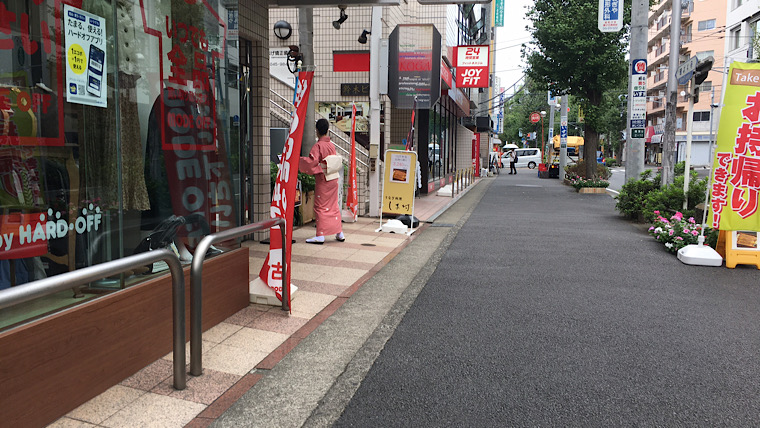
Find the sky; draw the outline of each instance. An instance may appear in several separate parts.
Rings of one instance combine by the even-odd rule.
[[[523,73],[524,63],[521,57],[521,44],[530,41],[530,34],[524,29],[530,22],[525,17],[526,7],[533,4],[533,0],[505,0],[504,26],[496,28],[494,55],[495,55],[495,72],[501,80],[500,85],[506,89],[519,80]]]

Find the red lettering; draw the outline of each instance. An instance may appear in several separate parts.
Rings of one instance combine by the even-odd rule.
[[[741,110],[743,117],[750,121],[750,122],[755,123],[759,121],[760,111],[760,92],[757,92],[753,95],[748,95],[746,99],[746,103],[748,107]]]

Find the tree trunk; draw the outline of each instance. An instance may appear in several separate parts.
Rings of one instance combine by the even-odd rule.
[[[587,178],[595,178],[597,171],[597,160],[596,154],[598,147],[599,134],[596,130],[587,126],[585,131],[584,140],[584,152],[585,172]]]

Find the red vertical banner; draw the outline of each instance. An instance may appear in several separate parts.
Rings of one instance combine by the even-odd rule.
[[[480,173],[480,155],[479,157],[480,149],[480,134],[474,132],[472,142],[472,164],[476,174],[479,175]]]
[[[294,204],[304,125],[314,71],[300,71],[298,75],[297,90],[295,102],[295,113],[291,119],[289,135],[284,148],[280,166],[275,183],[270,210],[270,218],[284,218],[286,222],[286,242],[283,243],[279,225],[270,229],[270,250],[259,274],[259,278],[270,288],[274,291],[278,299],[282,300],[283,283],[290,285],[291,269],[287,269],[287,277],[283,278],[283,266],[290,266],[291,248],[293,226]],[[282,261],[282,250],[284,244],[288,260]]]
[[[351,139],[350,168],[349,166],[349,186],[346,201],[346,206],[350,213],[354,222],[357,220],[358,208],[358,197],[356,171],[356,142],[355,138],[356,120],[356,114],[357,112],[355,102],[352,106],[352,116]]]

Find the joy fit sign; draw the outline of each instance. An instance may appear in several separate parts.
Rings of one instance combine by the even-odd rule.
[[[466,45],[464,46],[459,46],[455,49],[456,55],[456,84],[458,88],[484,88],[489,86],[489,75],[490,53],[488,45]]]

